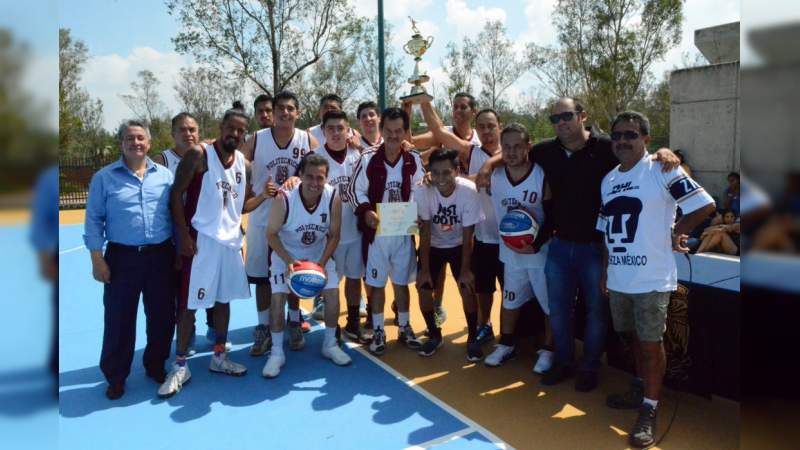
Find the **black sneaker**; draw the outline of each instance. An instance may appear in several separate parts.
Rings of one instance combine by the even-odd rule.
[[[642,406],[643,398],[643,386],[642,381],[634,379],[631,383],[628,391],[622,393],[608,395],[606,402],[607,406],[614,409],[636,409]]]
[[[371,336],[366,336],[362,331],[358,324],[347,324],[343,331],[344,334],[350,341],[361,344],[366,344],[371,342]]]
[[[424,357],[432,356],[443,344],[443,340],[441,336],[435,336],[431,337],[423,344],[418,353],[421,356],[426,356]]]
[[[477,341],[471,341],[473,342],[468,341],[467,346],[467,354],[466,359],[470,362],[478,362],[482,360],[484,355],[483,354],[482,349],[480,345]]]
[[[541,378],[541,383],[544,385],[555,385],[571,377],[574,373],[574,369],[572,366],[558,365],[554,365],[551,369],[546,372]]]
[[[597,387],[598,383],[598,376],[597,372],[593,371],[586,371],[582,370],[578,371],[575,383],[575,390],[579,392],[589,392],[593,390]]]
[[[656,420],[657,412],[655,407],[643,403],[639,409],[639,413],[636,421],[629,435],[628,442],[632,447],[644,448],[653,445],[656,426]]]

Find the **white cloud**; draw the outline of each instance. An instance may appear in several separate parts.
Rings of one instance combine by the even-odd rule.
[[[158,92],[168,112],[175,112],[180,107],[174,93],[173,85],[177,79],[180,68],[191,65],[191,58],[172,52],[163,53],[149,47],[134,47],[128,55],[111,54],[94,56],[87,63],[83,79],[83,84],[93,98],[98,98],[103,102],[104,110],[104,127],[110,130],[114,129],[125,118],[129,117],[133,114],[120,98],[120,94],[130,93],[130,82],[137,80],[137,73],[142,70],[151,70],[161,83]]]
[[[464,0],[447,0],[446,7],[446,23],[455,28],[455,33],[459,39],[464,36],[473,36],[479,32],[487,21],[499,21],[506,24],[507,13],[503,8],[479,6],[473,9],[469,8]]]
[[[533,42],[539,45],[553,45],[557,43],[557,33],[552,18],[554,9],[558,0],[527,0],[524,11],[528,27],[520,34],[519,41],[526,42]]]

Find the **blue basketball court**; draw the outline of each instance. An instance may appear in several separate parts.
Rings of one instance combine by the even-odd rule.
[[[415,448],[460,449],[511,448],[494,435],[409,381],[386,364],[356,346],[346,349],[353,359],[351,366],[337,367],[319,354],[323,332],[321,326],[316,324],[306,336],[306,348],[299,352],[287,351],[287,363],[278,378],[269,380],[260,376],[266,357],[251,357],[248,352],[256,317],[254,299],[233,301],[229,337],[233,344],[231,358],[248,366],[248,374],[240,379],[208,372],[211,348],[205,339],[204,314],[198,313],[196,355],[188,361],[193,377],[180,393],[165,401],[156,396],[158,385],[144,375],[141,359],[145,338],[143,307],[139,308],[137,324],[137,351],[124,395],[120,400],[110,401],[104,395],[106,384],[98,365],[103,331],[102,285],[92,279],[90,259],[82,241],[83,225],[61,225],[60,230],[60,322],[59,439],[61,449],[168,449],[181,448],[204,449],[219,448],[252,449],[319,448],[348,450],[366,448],[392,449]]]

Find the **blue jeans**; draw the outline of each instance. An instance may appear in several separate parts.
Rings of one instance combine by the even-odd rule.
[[[554,238],[550,244],[545,272],[548,286],[550,316],[555,352],[555,364],[573,366],[575,357],[574,330],[573,331],[575,303],[578,287],[583,294],[586,304],[586,323],[584,333],[584,348],[583,357],[578,368],[579,370],[596,371],[600,368],[607,329],[608,306],[607,301],[600,293],[600,282],[602,270],[602,252],[599,244],[581,243]]]

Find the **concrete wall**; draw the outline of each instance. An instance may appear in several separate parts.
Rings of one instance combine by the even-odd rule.
[[[670,118],[670,148],[683,150],[698,182],[718,199],[727,184],[727,174],[731,171],[739,171],[740,166],[739,99],[740,92],[739,73],[739,62],[686,69],[672,72],[670,82],[671,103]]]

